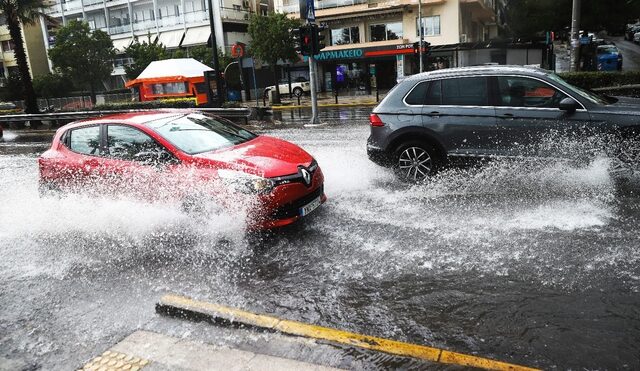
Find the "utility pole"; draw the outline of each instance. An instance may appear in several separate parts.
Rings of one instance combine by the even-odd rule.
[[[211,34],[211,46],[213,54],[212,62],[215,74],[216,88],[216,92],[217,98],[215,102],[208,102],[215,106],[220,107],[224,101],[223,91],[222,86],[223,82],[220,70],[217,49],[217,44],[214,26],[214,16],[212,0],[208,0],[208,7],[209,19]]]
[[[423,32],[422,5],[422,0],[418,0],[418,10],[419,38],[419,50],[418,54],[419,58],[419,71],[420,73],[424,72],[423,59],[423,47],[424,37]]]
[[[581,0],[573,0],[572,14],[571,31],[571,36],[570,40],[571,46],[571,50],[570,71],[574,72],[579,70],[579,63],[580,41],[580,34],[579,36],[580,24]]]
[[[308,57],[310,77],[310,88],[311,100],[312,114],[310,122],[311,125],[319,124],[318,115],[317,91],[316,88],[316,65],[313,53]]]

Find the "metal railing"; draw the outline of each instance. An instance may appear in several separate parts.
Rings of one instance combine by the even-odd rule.
[[[192,23],[195,23],[204,21],[208,21],[208,13],[204,11],[197,11],[195,12],[189,12],[184,14],[186,24]]]
[[[183,24],[183,22],[182,17],[171,16],[169,17],[163,17],[158,19],[158,23],[159,27],[170,27],[176,25]]]
[[[154,20],[146,20],[148,21],[135,22],[133,23],[133,27],[134,31],[147,30],[154,30],[156,25]]]
[[[247,21],[250,19],[252,12],[248,10],[242,10],[231,8],[226,8],[222,7],[220,10],[220,14],[222,19],[232,20]]]
[[[110,35],[114,35],[119,34],[126,33],[131,31],[131,25],[129,24],[124,24],[126,25],[115,26],[111,26],[108,28],[109,32]]]
[[[350,6],[362,4],[367,4],[371,2],[376,2],[378,1],[362,0],[315,0],[315,10],[326,9],[339,7]],[[291,2],[285,2],[281,10],[287,13],[298,13],[300,9],[299,2]]]
[[[82,8],[82,1],[80,0],[72,0],[74,1],[69,1],[61,4],[64,11],[68,11]]]

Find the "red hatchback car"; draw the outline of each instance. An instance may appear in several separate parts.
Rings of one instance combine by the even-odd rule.
[[[308,214],[327,200],[323,190],[324,177],[320,168],[312,156],[296,145],[276,138],[252,133],[223,119],[191,111],[156,111],[152,112],[121,114],[72,123],[58,129],[50,149],[40,155],[39,162],[41,191],[92,191],[117,193],[131,192],[155,199],[177,199],[183,201],[206,198],[212,199],[226,208],[235,206],[241,200],[251,199],[247,223],[251,228],[266,229],[288,225]]]

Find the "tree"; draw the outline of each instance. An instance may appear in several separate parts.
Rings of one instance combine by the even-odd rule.
[[[36,76],[33,81],[34,90],[36,91],[37,95],[44,98],[59,97],[63,97],[69,94],[73,89],[73,85],[69,78],[60,74],[54,74],[50,73],[45,75]]]
[[[39,113],[35,91],[33,87],[22,36],[22,25],[33,25],[41,17],[48,17],[41,11],[44,7],[43,0],[0,0],[0,12],[5,15],[9,32],[15,46],[14,54],[23,88],[23,95],[25,102],[25,113]]]
[[[250,44],[251,53],[255,57],[268,63],[271,68],[276,86],[278,85],[277,64],[278,60],[294,62],[298,60],[298,56],[295,49],[292,34],[290,30],[299,26],[299,21],[289,18],[286,14],[278,13],[269,13],[267,16],[259,15],[252,16],[248,27],[248,32],[252,40]],[[274,103],[280,103],[279,89],[274,89]]]
[[[213,59],[211,47],[203,45],[191,47],[188,51],[190,57],[212,68],[213,66],[212,59]],[[218,48],[218,59],[220,68],[224,71],[227,65],[234,60],[228,55],[223,54],[221,48]]]
[[[125,54],[133,59],[133,63],[130,65],[125,65],[125,72],[128,79],[136,79],[151,62],[160,60],[167,59],[169,56],[163,44],[155,40],[151,43],[151,35],[148,35],[148,40],[140,43],[137,38],[135,40],[130,46],[125,49]]]
[[[67,25],[60,28],[56,34],[56,43],[49,51],[49,56],[55,68],[59,69],[64,75],[69,76],[77,87],[88,87],[92,101],[95,105],[96,90],[101,86],[103,80],[109,78],[113,69],[113,60],[116,54],[111,40],[108,34],[100,30],[91,31],[88,23],[74,20],[70,20]]]

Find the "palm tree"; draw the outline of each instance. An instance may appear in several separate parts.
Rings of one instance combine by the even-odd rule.
[[[28,64],[21,29],[22,25],[33,25],[41,17],[49,18],[44,14],[42,10],[44,6],[43,0],[0,0],[0,11],[5,15],[10,35],[15,46],[14,53],[23,87],[23,91],[25,103],[25,113],[38,113],[39,111],[35,92],[33,86]]]

